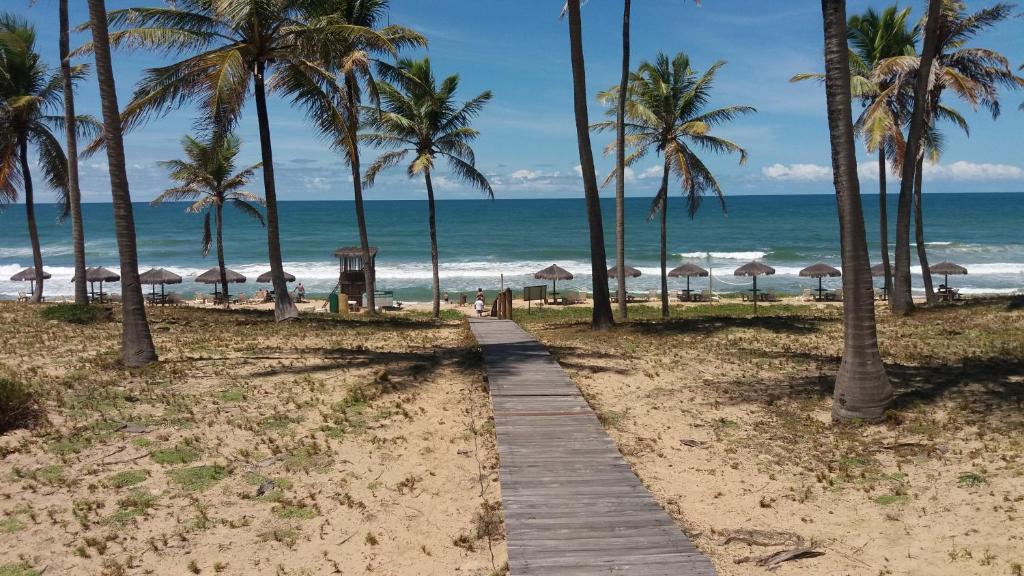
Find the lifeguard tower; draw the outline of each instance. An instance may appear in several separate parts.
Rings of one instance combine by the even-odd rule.
[[[363,252],[361,246],[344,246],[334,251],[334,256],[340,259],[340,268],[338,286],[338,292],[360,301],[366,291],[365,270],[367,266],[375,270],[375,257],[378,251],[377,247],[369,247],[370,260],[367,264],[363,258]]]

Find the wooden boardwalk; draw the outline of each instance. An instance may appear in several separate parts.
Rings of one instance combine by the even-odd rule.
[[[713,576],[715,572],[709,560],[697,550],[632,472],[573,382],[539,342],[513,322],[487,318],[470,320],[471,329],[483,350],[494,414],[500,463],[500,478],[511,576],[591,576],[611,574],[638,576]]]

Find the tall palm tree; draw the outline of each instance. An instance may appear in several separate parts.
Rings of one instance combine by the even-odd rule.
[[[270,266],[276,296],[275,319],[282,320],[297,317],[298,311],[290,297],[283,274],[276,187],[267,99],[268,91],[292,97],[301,104],[310,104],[300,89],[318,88],[317,98],[337,98],[338,84],[320,55],[328,47],[344,43],[355,37],[376,35],[371,30],[347,24],[329,13],[332,0],[179,0],[166,7],[142,7],[111,11],[107,16],[110,25],[120,30],[110,36],[113,46],[189,55],[184,59],[167,66],[147,70],[122,114],[125,126],[131,128],[186,102],[195,102],[201,110],[200,124],[227,133],[237,124],[250,92],[254,97],[260,137]]]
[[[855,129],[861,136],[869,153],[877,152],[879,177],[879,240],[886,290],[892,292],[892,274],[888,246],[887,170],[890,162],[896,170],[902,165],[902,156],[905,145],[901,129],[903,118],[908,114],[906,110],[908,98],[904,90],[892,90],[892,79],[876,78],[875,71],[890,58],[916,54],[916,42],[919,35],[919,27],[909,26],[910,8],[900,10],[894,4],[879,13],[870,7],[864,14],[851,16],[847,22],[851,87],[851,94],[862,104],[862,111],[855,123]],[[796,74],[790,81],[815,80],[824,81],[824,74]]]
[[[681,52],[671,58],[660,52],[654,62],[642,62],[636,71],[631,74],[628,87],[625,120],[622,125],[627,135],[625,141],[631,150],[624,163],[628,167],[653,149],[664,156],[661,184],[651,206],[650,218],[660,213],[661,233],[660,255],[662,316],[667,319],[669,315],[667,280],[667,232],[668,186],[670,172],[677,177],[687,200],[689,217],[694,218],[705,192],[712,192],[718,197],[724,210],[724,196],[718,181],[696,153],[695,149],[719,153],[739,153],[741,165],[746,162],[747,152],[732,141],[712,135],[710,131],[716,126],[757,110],[748,106],[736,106],[707,110],[716,73],[725,63],[720,61],[701,74],[692,68],[688,56]],[[614,87],[598,96],[599,101],[611,105],[619,99],[619,87]],[[596,130],[613,130],[620,125],[614,120],[595,124]],[[617,168],[605,182],[618,176]],[[617,115],[616,109],[608,109],[608,115]]]
[[[104,123],[103,134],[108,162],[114,214],[114,221],[119,253],[122,290],[122,362],[129,367],[144,366],[158,359],[147,320],[141,284],[139,278],[134,219],[126,170],[122,128],[111,59],[110,43],[104,0],[88,0],[94,54]]]
[[[615,147],[616,193],[616,222],[615,227],[616,243],[615,250],[617,263],[625,263],[625,117],[627,86],[630,74],[630,24],[631,0],[624,0],[622,27],[622,61],[616,111]],[[628,314],[625,266],[620,264],[616,269],[617,298],[619,314],[624,320]]]
[[[360,33],[339,35],[336,40],[321,47],[320,58],[341,80],[328,92],[305,75],[290,78],[296,101],[307,109],[323,135],[328,138],[333,148],[341,152],[351,171],[353,186],[354,205],[361,249],[364,262],[371,262],[371,257],[365,215],[358,134],[362,100],[365,86],[371,101],[376,105],[376,92],[374,88],[373,65],[387,68],[391,66],[380,60],[380,56],[396,57],[402,48],[426,46],[427,38],[406,27],[389,24],[383,27],[381,22],[388,18],[389,0],[333,0],[315,5],[323,13],[310,13],[310,17],[323,19],[337,26],[348,26]],[[363,270],[366,287],[367,309],[372,315],[375,311],[375,269],[366,265]],[[340,95],[340,102],[331,99]]]
[[[34,147],[47,184],[57,192],[61,220],[68,214],[68,162],[55,131],[63,129],[66,123],[63,116],[54,113],[62,110],[62,75],[53,71],[43,62],[35,47],[36,33],[31,24],[13,13],[0,13],[0,204],[16,201],[19,185],[23,191],[28,229],[36,274],[36,287],[32,295],[33,302],[41,302],[43,292],[42,257],[35,212],[34,184],[30,168],[29,145]],[[76,125],[84,134],[94,134],[99,124],[92,118],[82,117]],[[79,78],[84,71],[76,68],[71,74]]]
[[[59,0],[60,33],[59,42],[60,67],[63,80],[63,95],[67,159],[68,163],[67,172],[68,205],[72,224],[72,242],[74,257],[74,268],[75,302],[80,305],[88,304],[88,297],[86,276],[84,227],[82,219],[78,164],[78,152],[74,98],[74,75],[72,70],[70,54],[70,27],[68,11],[68,0]]]
[[[845,0],[822,0],[825,45],[826,95],[834,177],[839,216],[844,296],[844,349],[834,391],[833,418],[842,420],[855,419],[877,421],[882,419],[892,399],[892,388],[878,350],[870,269],[859,187],[852,115],[849,55],[847,40]]]
[[[223,294],[228,293],[223,244],[223,207],[229,204],[265,226],[263,215],[253,204],[264,205],[262,197],[243,190],[261,164],[257,163],[235,172],[237,156],[242,142],[235,135],[214,135],[202,142],[190,136],[183,137],[182,144],[187,160],[172,160],[159,163],[170,171],[170,178],[179,184],[175,187],[167,189],[152,201],[153,206],[168,201],[192,201],[185,211],[193,213],[205,212],[202,251],[203,256],[208,255],[212,244],[216,242],[216,251]],[[211,214],[214,221],[214,230],[211,234]]]
[[[493,198],[493,190],[488,180],[475,166],[475,155],[470,145],[479,134],[470,124],[492,97],[491,91],[486,91],[459,105],[454,100],[459,81],[458,75],[447,76],[439,85],[432,71],[430,59],[420,60],[403,59],[385,75],[390,81],[376,81],[375,86],[380,98],[380,112],[369,115],[368,126],[370,131],[361,135],[362,140],[384,150],[366,171],[365,186],[372,186],[378,174],[385,169],[396,166],[411,158],[406,170],[409,177],[423,175],[428,199],[428,216],[431,247],[433,305],[432,312],[435,319],[440,317],[440,297],[435,198],[431,176],[437,156],[444,158],[454,176]]]
[[[568,14],[574,101],[574,112],[577,135],[581,174],[583,182],[590,236],[590,245],[594,302],[591,325],[594,330],[608,330],[615,324],[610,305],[603,225],[598,187],[589,130],[589,119],[587,105],[586,77],[582,38],[582,24],[580,10],[580,0],[568,0],[563,11]],[[625,266],[624,262],[620,261],[617,266]]]

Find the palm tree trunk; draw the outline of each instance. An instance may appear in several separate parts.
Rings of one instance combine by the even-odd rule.
[[[429,169],[425,169],[424,174],[428,198],[428,217],[431,248],[432,278],[432,314],[435,319],[440,318],[439,264],[437,238],[436,234],[435,201],[431,178]]]
[[[43,265],[39,238],[35,215],[34,196],[34,189],[31,176],[28,152],[27,137],[23,132],[17,136],[23,181],[26,216],[33,258],[33,266],[35,270],[35,286],[31,298],[34,303],[42,302],[43,284]]]
[[[932,277],[929,271],[929,266],[925,242],[923,226],[922,197],[923,157],[917,160],[915,171],[914,198],[915,238],[919,262],[922,270],[922,275],[927,304],[935,304],[937,300],[933,287]]]
[[[72,240],[74,256],[75,282],[75,303],[81,305],[88,304],[88,294],[85,276],[85,263],[84,230],[82,218],[79,178],[75,107],[74,102],[74,89],[72,80],[70,60],[70,30],[68,10],[68,0],[60,0],[59,5],[60,30],[59,51],[63,81],[63,97],[66,137],[66,152],[68,164],[68,196],[72,228]]]
[[[225,297],[225,304],[227,304],[228,286],[225,265],[222,234],[222,210],[223,206],[220,204],[215,205],[215,238],[218,264],[220,271],[220,279],[223,293]]]
[[[284,276],[279,233],[279,223],[271,139],[267,108],[263,61],[258,61],[255,65],[255,83],[254,89],[260,137],[268,240],[268,253],[275,296],[275,320],[280,321],[297,318],[300,313],[291,299]]]
[[[596,330],[607,330],[614,325],[609,298],[606,256],[601,209],[591,144],[587,103],[588,94],[586,90],[584,57],[582,39],[582,27],[580,11],[580,0],[567,0],[568,9],[574,100],[574,108],[579,152],[586,202],[589,227],[594,301],[592,320],[592,328]],[[620,261],[617,266],[623,267],[625,263]]]
[[[879,157],[879,215],[880,243],[882,264],[884,269],[884,283],[886,294],[891,294],[893,287],[893,280],[888,248],[888,220],[887,197],[887,185],[886,181],[887,175],[886,156],[884,148],[880,146],[878,151]]]
[[[618,309],[621,317],[625,319],[628,314],[626,298],[625,259],[625,220],[624,199],[625,177],[625,134],[624,121],[630,60],[630,22],[631,0],[624,0],[622,31],[622,61],[616,117],[616,168],[617,172],[616,189],[616,260],[619,264],[617,278]]]
[[[659,195],[661,199],[660,228],[660,272],[662,316],[663,320],[668,320],[670,315],[668,295],[667,272],[667,222],[668,196],[669,162],[666,158],[661,185],[659,191]]]
[[[355,97],[356,79],[350,74],[346,74],[348,114],[349,118],[348,135],[350,148],[349,153],[349,163],[353,180],[353,186],[354,200],[360,244],[363,256],[364,270],[364,280],[366,285],[367,301],[367,309],[370,314],[375,314],[376,310],[375,301],[375,267],[370,265],[373,261],[370,252],[363,200],[363,195],[359,151],[357,134],[358,128],[358,106]]]
[[[858,419],[872,422],[881,420],[892,399],[892,389],[878,350],[871,276],[858,179],[852,114],[847,40],[845,0],[822,0],[825,40],[826,92],[834,178],[839,216],[844,298],[844,349],[834,391],[833,418],[841,420]]]
[[[915,86],[914,105],[907,137],[905,156],[906,160],[903,164],[896,229],[897,234],[895,254],[894,288],[889,300],[891,310],[896,314],[905,315],[911,313],[914,307],[911,290],[910,259],[910,224],[912,213],[912,197],[916,167],[915,160],[919,155],[925,122],[925,115],[928,104],[928,82],[937,45],[937,31],[940,7],[942,0],[929,0],[928,13],[925,28],[925,36]]]
[[[103,136],[107,152],[115,225],[119,251],[122,292],[122,360],[127,366],[138,367],[157,361],[157,356],[147,320],[142,289],[139,278],[136,244],[136,234],[128,180],[126,173],[122,129],[111,59],[105,4],[104,0],[88,0],[97,76],[100,94],[104,124]]]

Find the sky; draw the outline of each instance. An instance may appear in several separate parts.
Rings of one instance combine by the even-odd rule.
[[[699,72],[721,59],[726,61],[714,84],[711,106],[750,105],[759,111],[712,132],[735,141],[749,151],[749,162],[739,166],[737,156],[703,155],[727,195],[833,193],[823,86],[815,83],[789,83],[792,74],[823,70],[820,2],[809,0],[705,0],[698,5],[682,0],[638,0],[632,4],[632,66],[663,53],[687,52]],[[429,37],[429,48],[406,56],[429,55],[436,75],[458,74],[460,101],[490,89],[494,96],[475,123],[481,134],[474,146],[478,168],[489,177],[497,198],[582,197],[574,122],[567,22],[559,18],[561,0],[392,0],[390,22],[410,26]],[[997,120],[960,102],[947,100],[965,115],[971,126],[970,138],[949,128],[946,152],[938,165],[925,167],[925,192],[1024,191],[1024,154],[1021,147],[1024,91],[1003,94],[1003,113]],[[302,112],[281,98],[271,98],[269,108],[279,200],[351,200],[350,169],[316,135]],[[126,135],[125,143],[133,201],[149,201],[170,184],[159,161],[181,157],[180,139],[192,129],[196,111],[187,105]],[[621,58],[621,1],[589,0],[582,12],[591,123],[603,119],[605,110],[592,96],[617,83]],[[35,23],[39,35],[38,48],[56,72],[58,61],[57,0],[4,0],[5,9],[14,8]],[[120,105],[124,106],[144,69],[170,63],[172,57],[144,52],[114,51],[114,66]],[[1024,63],[1024,18],[1018,17],[982,34],[971,45],[999,50],[1017,67]],[[380,176],[367,199],[413,199],[425,196],[422,179],[409,180],[401,168]],[[95,202],[110,201],[105,157],[101,153],[81,162],[83,200]],[[627,196],[652,196],[658,185],[660,160],[653,155],[640,160],[627,175]],[[236,134],[243,139],[242,164],[256,163],[260,157],[254,106],[247,106]],[[433,179],[439,198],[479,198],[482,194],[461,184],[442,168]],[[79,113],[101,116],[95,77],[91,76],[79,85],[75,103]],[[877,163],[859,146],[862,192],[877,192]],[[597,134],[593,138],[599,178],[603,179],[613,165],[613,157],[600,154],[613,135]],[[887,6],[889,2],[848,1],[848,14]],[[161,4],[153,0],[107,0],[108,9]],[[71,2],[72,26],[88,21],[85,2]],[[967,0],[973,11],[994,2]],[[925,2],[901,3],[913,7],[917,18]],[[77,33],[71,41],[77,46],[89,38]],[[260,193],[262,183],[257,179],[250,188]],[[41,201],[52,199],[52,192],[42,191]],[[376,155],[367,149],[363,166]],[[611,185],[601,195],[614,195]]]

